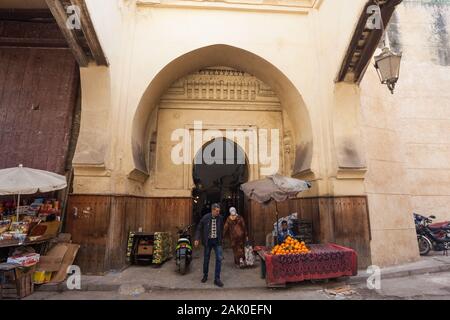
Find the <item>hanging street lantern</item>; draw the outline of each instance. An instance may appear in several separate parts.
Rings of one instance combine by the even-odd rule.
[[[395,86],[399,78],[400,68],[402,53],[396,54],[391,51],[388,47],[384,47],[381,54],[375,57],[375,67],[379,76],[381,83],[387,85],[392,94],[394,93]]]

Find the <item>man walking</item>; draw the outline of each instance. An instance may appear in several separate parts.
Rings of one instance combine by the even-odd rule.
[[[198,247],[200,238],[204,246],[204,258],[202,283],[206,282],[208,278],[210,256],[212,249],[214,249],[216,258],[215,265],[215,279],[214,284],[219,287],[223,287],[223,284],[220,278],[222,255],[222,238],[224,222],[222,217],[220,214],[220,205],[216,203],[211,206],[212,212],[204,215],[200,221],[196,231],[194,246]]]

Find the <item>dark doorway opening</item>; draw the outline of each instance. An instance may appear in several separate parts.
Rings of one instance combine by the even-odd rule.
[[[229,207],[235,207],[240,215],[244,215],[244,194],[240,189],[240,185],[248,181],[248,164],[244,150],[233,141],[223,138],[217,138],[206,143],[196,155],[194,159],[193,172],[193,178],[195,186],[193,190],[193,220],[196,224],[203,215],[209,213],[211,209],[211,204],[218,203],[221,205],[221,211],[225,219],[229,214]]]

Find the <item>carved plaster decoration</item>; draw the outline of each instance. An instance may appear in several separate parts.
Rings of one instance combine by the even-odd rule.
[[[161,102],[168,102],[180,100],[184,101],[188,100],[193,101],[210,101],[251,102],[263,104],[277,105],[281,104],[277,96],[270,87],[257,78],[244,72],[229,68],[223,67],[216,67],[204,69],[179,79],[175,82],[161,98]]]
[[[286,154],[290,154],[291,152],[292,142],[292,138],[291,133],[290,131],[286,131],[283,139],[284,145],[284,149]]]
[[[285,163],[285,167],[284,165],[285,170],[287,170],[286,174],[287,174],[292,171],[293,167],[295,152],[293,152],[292,134],[291,131],[285,131],[285,133],[283,137],[283,147],[285,155],[284,157]]]

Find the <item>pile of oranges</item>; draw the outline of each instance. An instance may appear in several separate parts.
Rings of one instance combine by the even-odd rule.
[[[271,252],[274,255],[279,255],[300,254],[305,254],[311,251],[306,247],[305,242],[300,242],[297,240],[291,237],[287,237],[285,241],[282,244],[274,246]]]

